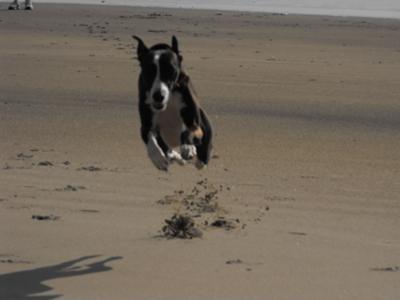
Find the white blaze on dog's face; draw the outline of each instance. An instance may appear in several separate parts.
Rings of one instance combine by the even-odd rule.
[[[179,76],[179,63],[177,55],[172,51],[168,49],[159,49],[161,50],[150,51],[142,67],[143,75],[145,82],[152,84],[148,86],[146,103],[150,105],[153,111],[162,111],[166,109],[169,100],[172,93],[172,90]]]

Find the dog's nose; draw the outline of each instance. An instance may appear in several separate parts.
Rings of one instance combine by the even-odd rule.
[[[155,102],[159,103],[163,102],[164,98],[164,97],[161,92],[161,90],[158,90],[153,93],[153,98]]]

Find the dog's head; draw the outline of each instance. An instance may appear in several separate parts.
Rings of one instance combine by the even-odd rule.
[[[173,89],[179,79],[181,68],[182,57],[179,52],[178,46],[178,42],[175,36],[172,37],[172,42],[171,46],[166,44],[157,44],[149,48],[145,44],[139,37],[135,36],[132,37],[138,41],[137,56],[140,63],[141,70],[140,79],[141,88],[145,88],[146,97],[146,101],[154,111],[161,111],[166,109],[169,100]]]

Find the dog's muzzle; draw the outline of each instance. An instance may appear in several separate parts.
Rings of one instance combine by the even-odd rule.
[[[153,94],[153,98],[152,105],[154,109],[159,110],[163,110],[165,108],[166,104],[165,97],[159,92],[155,92],[157,93]]]
[[[158,110],[162,110],[166,108],[168,100],[169,100],[169,91],[167,87],[163,85],[161,85],[161,88],[155,90],[152,94],[152,105],[154,109]]]

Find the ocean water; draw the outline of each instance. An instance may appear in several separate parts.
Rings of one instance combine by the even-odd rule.
[[[312,14],[323,15],[346,16],[357,16],[400,19],[400,0],[202,0],[198,1],[188,0],[184,0],[180,1],[176,0],[32,0],[36,2],[65,3],[78,3],[108,5],[152,6],[164,7],[183,8],[208,9],[267,12],[291,14]]]

